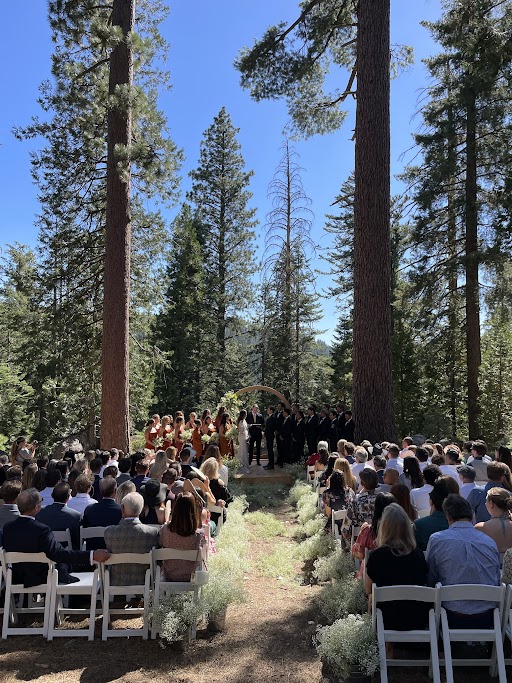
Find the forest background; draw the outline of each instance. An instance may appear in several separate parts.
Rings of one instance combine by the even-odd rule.
[[[289,392],[299,402],[351,402],[351,276],[353,102],[343,103],[350,114],[337,131],[338,120],[325,126],[325,135],[311,135],[307,126],[288,143],[282,132],[295,133],[285,102],[253,102],[242,88],[233,61],[267,26],[296,16],[296,2],[260,3],[255,8],[228,1],[221,8],[205,3],[177,3],[167,19],[162,2],[138,2],[140,42],[136,78],[145,97],[138,112],[139,131],[150,131],[153,155],[141,148],[135,192],[131,334],[131,420],[139,429],[150,411],[214,407],[224,391],[260,382]],[[97,419],[100,394],[102,224],[100,76],[89,79],[80,99],[71,97],[73,79],[81,76],[78,32],[84,54],[94,55],[101,32],[94,20],[65,23],[57,10],[48,23],[46,3],[36,3],[29,17],[10,7],[9,25],[22,27],[31,49],[20,50],[14,29],[3,45],[5,65],[19,59],[2,77],[10,104],[2,111],[2,260],[0,299],[0,432],[4,442],[25,431],[48,444]],[[422,63],[420,59],[461,49],[419,20],[440,20],[442,10],[437,2],[393,2],[392,44],[412,46],[416,63],[402,64],[392,85],[393,261],[393,373],[397,431],[463,438],[468,435],[465,294],[466,260],[458,247],[463,241],[464,200],[456,185],[464,180],[461,166],[438,172],[450,143],[446,122],[453,121],[452,145],[463,154],[465,128],[457,101],[457,73],[447,82],[441,61]],[[481,358],[479,378],[480,430],[489,441],[507,440],[512,424],[511,298],[507,193],[511,161],[506,154],[511,103],[507,69],[492,77],[492,30],[504,32],[510,20],[510,3],[497,3],[500,24],[489,22],[482,2],[480,54],[492,83],[482,81],[478,112],[482,142],[479,146],[479,243]],[[232,204],[224,235],[207,207],[215,206],[219,163],[228,165]],[[287,179],[293,188],[294,222],[286,224]],[[328,89],[343,88],[346,78],[333,69],[327,75]],[[446,207],[454,206],[454,235],[447,234]],[[50,78],[40,94],[45,110],[37,106],[37,86]],[[368,344],[380,343],[374,329],[368,329]],[[172,45],[165,75],[166,39]],[[36,185],[30,185],[30,150]],[[11,127],[24,142],[12,139]],[[464,49],[475,49],[473,37]]]

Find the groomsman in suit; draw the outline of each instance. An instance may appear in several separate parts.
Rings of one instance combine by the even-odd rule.
[[[283,416],[283,421],[279,428],[279,435],[278,440],[280,440],[281,444],[280,462],[279,463],[280,467],[291,462],[291,454],[292,438],[293,424],[291,416],[291,410],[285,407],[282,412]]]
[[[306,435],[306,439],[308,447],[308,452],[309,456],[313,455],[316,452],[318,440],[317,436],[318,424],[318,416],[316,412],[316,404],[311,404],[308,408],[308,415],[305,427]]]
[[[283,453],[282,441],[280,437],[281,428],[284,420],[283,410],[285,405],[281,402],[277,402],[277,408],[275,415],[274,413],[275,433],[277,450],[278,454],[277,459],[275,464],[282,466],[283,458],[282,451]]]
[[[265,422],[263,415],[259,413],[259,408],[257,405],[253,405],[251,411],[247,416],[246,420],[249,431],[249,466],[252,462],[254,449],[254,445],[256,444],[256,455],[257,465],[260,465],[261,449],[261,444]]]
[[[325,407],[321,410],[318,424],[317,435],[318,441],[327,441],[329,444],[331,422],[328,416],[328,409]]]
[[[303,461],[304,455],[304,449],[306,437],[304,413],[300,410],[298,410],[295,417],[295,421],[292,424],[292,460],[294,463]]]
[[[347,441],[354,442],[355,423],[353,419],[351,411],[345,411],[344,437]]]
[[[274,443],[276,424],[276,420],[274,414],[275,410],[273,406],[268,406],[267,411],[267,417],[264,428],[268,457],[268,464],[263,469],[274,469],[274,451],[273,447]]]

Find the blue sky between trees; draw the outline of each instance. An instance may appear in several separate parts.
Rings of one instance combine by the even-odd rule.
[[[240,48],[250,44],[271,24],[296,18],[298,0],[220,0],[176,0],[161,31],[171,45],[168,66],[171,74],[172,90],[161,94],[160,105],[167,117],[173,140],[183,149],[186,157],[182,172],[182,198],[190,186],[189,171],[196,167],[202,135],[222,106],[226,107],[240,133],[238,137],[247,166],[254,171],[250,189],[253,193],[252,206],[257,207],[259,248],[262,253],[265,220],[270,207],[266,191],[281,157],[282,132],[288,120],[285,105],[280,101],[254,103],[239,84],[239,76],[232,63]],[[39,84],[50,76],[51,38],[46,16],[47,4],[44,0],[30,0],[22,3],[6,3],[2,8],[4,30],[0,48],[0,58],[3,68],[0,77],[3,105],[0,111],[0,201],[2,209],[0,224],[0,254],[6,244],[16,242],[34,246],[37,238],[36,216],[38,212],[37,191],[30,174],[30,151],[37,148],[38,142],[22,143],[15,140],[11,131],[14,126],[27,124],[31,116],[41,114],[37,101]],[[441,13],[440,0],[392,0],[392,44],[413,45],[416,62],[391,83],[392,175],[402,171],[404,159],[411,158],[412,133],[421,125],[421,116],[415,116],[429,78],[421,60],[439,50],[419,21],[437,19]],[[329,237],[322,232],[326,214],[333,211],[331,204],[353,167],[354,144],[351,140],[354,123],[353,103],[349,102],[350,112],[342,129],[335,134],[294,143],[302,168],[304,189],[312,201],[314,216],[312,238],[321,248],[329,246]],[[321,336],[327,343],[331,342],[337,317],[334,300],[321,299],[324,316],[318,327],[325,331]],[[319,274],[317,286],[320,293],[330,284],[330,278]],[[326,266],[317,256],[314,267],[325,271]],[[401,191],[400,183],[392,179],[393,193]],[[177,207],[168,212],[169,224],[177,213]]]

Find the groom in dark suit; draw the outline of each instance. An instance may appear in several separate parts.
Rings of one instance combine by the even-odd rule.
[[[260,465],[261,445],[262,438],[265,421],[262,414],[259,413],[259,407],[254,404],[246,419],[249,430],[249,465],[252,463],[254,447],[256,443],[256,453],[257,465]]]

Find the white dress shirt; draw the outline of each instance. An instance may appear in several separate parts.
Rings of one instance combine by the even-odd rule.
[[[460,479],[459,475],[457,471],[457,465],[442,465],[441,464],[440,469],[443,475],[447,475],[452,477],[457,483],[460,487]]]
[[[41,507],[43,508],[49,505],[53,504],[54,501],[52,497],[53,489],[53,487],[46,487],[46,488],[39,492],[42,500]]]
[[[429,493],[433,490],[433,486],[426,484],[422,486],[422,487],[410,490],[410,495],[411,503],[417,511],[430,509],[430,502]]]
[[[93,498],[90,497],[88,493],[78,493],[67,502],[68,507],[79,512],[82,516],[85,509],[88,505],[95,504],[98,502]]]

